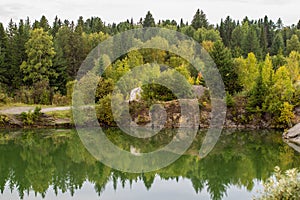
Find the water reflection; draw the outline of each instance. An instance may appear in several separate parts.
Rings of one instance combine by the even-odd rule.
[[[298,152],[282,142],[281,133],[271,132],[232,132],[228,131],[224,132],[214,150],[206,157],[202,159],[197,155],[206,132],[200,132],[189,150],[173,164],[161,170],[155,172],[138,174],[124,173],[110,168],[102,164],[92,157],[82,144],[79,138],[74,130],[62,130],[58,131],[52,130],[38,131],[25,131],[6,133],[2,133],[0,137],[0,189],[3,195],[5,189],[13,191],[11,195],[21,198],[33,192],[42,196],[52,195],[46,192],[53,187],[53,194],[69,193],[75,196],[83,190],[83,186],[88,182],[92,184],[95,192],[91,196],[95,194],[100,195],[106,194],[111,184],[115,191],[121,191],[119,187],[132,187],[133,192],[137,183],[142,183],[148,191],[152,188],[155,181],[159,180],[166,185],[172,185],[176,181],[180,185],[190,183],[195,193],[207,193],[211,199],[221,199],[230,194],[232,187],[245,188],[250,192],[256,187],[257,183],[268,178],[277,164],[284,170],[300,166],[300,157]],[[109,139],[123,149],[129,151],[132,146],[142,152],[148,152],[167,144],[174,135],[174,131],[170,130],[164,132],[165,136],[160,134],[142,141],[122,134],[119,129],[107,129],[106,133]],[[174,193],[181,187],[172,186]],[[147,196],[146,190],[141,196]],[[130,193],[130,189],[126,192]]]

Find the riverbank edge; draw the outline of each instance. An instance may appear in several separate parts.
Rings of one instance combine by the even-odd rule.
[[[283,130],[288,127],[279,126],[267,116],[262,116],[258,114],[253,114],[249,115],[246,110],[240,107],[232,107],[227,109],[226,117],[225,122],[223,128],[230,129],[247,129],[251,130],[268,129],[279,129]],[[49,113],[42,113],[38,120],[31,123],[33,124],[28,124],[22,120],[21,114],[0,114],[0,129],[13,129],[17,128],[28,129],[61,128],[75,128],[74,124],[71,117],[58,118],[48,114]],[[167,114],[166,124],[162,125],[166,128],[178,128],[182,125],[181,121],[187,121],[189,117],[183,118],[180,113],[180,106],[178,101],[171,101],[164,104]],[[141,106],[141,102],[134,102],[129,106],[134,107],[139,107],[139,110],[135,110],[135,114],[132,115],[132,120],[137,124],[142,126],[147,124],[151,122],[151,118],[149,114],[149,108]],[[206,129],[210,127],[211,115],[211,109],[208,105],[200,109],[200,117],[199,121],[200,123],[199,127],[192,127],[195,128],[199,128]],[[118,127],[114,122],[109,125],[104,121],[99,120],[99,125],[102,127]],[[292,122],[292,126],[293,125],[300,123],[300,117],[299,113],[295,112],[295,117]]]

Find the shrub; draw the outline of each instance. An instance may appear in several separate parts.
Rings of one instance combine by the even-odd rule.
[[[53,96],[52,100],[52,104],[54,105],[61,106],[69,105],[70,103],[70,99],[66,96],[64,96],[59,93],[55,93]]]
[[[28,87],[23,86],[17,91],[16,91],[14,99],[17,102],[19,102],[27,104],[34,104],[34,101],[32,97],[33,96],[32,92],[33,94],[33,89]]]
[[[280,123],[286,126],[286,125],[291,126],[291,120],[295,117],[293,111],[293,107],[294,109],[293,105],[289,104],[288,102],[284,102],[281,108],[280,109],[280,114],[281,112],[279,119],[278,118],[279,123]]]
[[[42,113],[41,112],[41,107],[36,107],[32,113],[32,111],[26,112],[22,112],[21,115],[22,122],[26,125],[32,125],[37,121],[39,120]]]
[[[261,200],[298,200],[300,197],[300,175],[297,169],[294,169],[288,170],[284,173],[282,173],[279,167],[275,167],[275,176],[268,179],[263,185],[264,185],[264,190],[260,193],[263,193],[261,197],[254,199]]]
[[[50,88],[49,81],[47,80],[43,80],[33,84],[33,86],[29,87],[24,87],[26,86],[21,87],[16,93],[14,98],[16,102],[19,102],[27,104],[37,104],[50,105],[52,101],[52,89]]]
[[[230,107],[234,107],[235,103],[234,99],[233,98],[229,93],[228,91],[226,94],[226,100],[225,98],[227,106]]]
[[[47,80],[43,80],[38,82],[37,82],[33,84],[33,88],[32,97],[34,101],[35,104],[40,104],[47,105],[51,104],[52,92],[51,87],[50,89],[49,81]]]
[[[72,101],[72,97],[74,88],[74,84],[75,85],[77,81],[75,79],[74,81],[70,81],[66,84],[67,94],[67,98],[68,98],[71,103]]]

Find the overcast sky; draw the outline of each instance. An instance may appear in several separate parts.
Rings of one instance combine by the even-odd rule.
[[[182,18],[186,21],[190,22],[198,7],[207,14],[208,21],[213,24],[219,23],[221,18],[224,18],[228,15],[235,19],[243,19],[246,15],[253,19],[261,18],[267,15],[275,21],[281,16],[285,25],[297,24],[300,17],[300,0],[146,0],[59,0],[1,0],[0,5],[0,21],[7,25],[11,18],[15,21],[21,18],[24,19],[29,16],[31,20],[38,19],[44,14],[51,23],[56,15],[62,19],[76,20],[79,16],[83,16],[85,19],[92,16],[99,16],[107,23],[124,21],[127,19],[133,18],[136,23],[140,17],[144,17],[147,11],[150,10],[156,20],[161,19],[174,19],[178,21]]]

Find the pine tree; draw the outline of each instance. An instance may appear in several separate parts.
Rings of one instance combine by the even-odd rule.
[[[230,93],[230,94],[234,94],[235,92],[239,91],[241,87],[240,86],[238,82],[238,76],[234,67],[233,62],[233,61],[230,50],[224,46],[224,45],[221,41],[217,41],[214,45],[212,50],[210,54],[214,61],[217,67],[218,68],[224,83],[226,91]]]
[[[277,33],[272,44],[271,51],[271,55],[275,55],[279,54],[279,52],[284,50],[284,43],[283,38],[281,33],[279,33],[281,32]]]
[[[296,27],[298,29],[300,29],[300,20],[299,20]]]
[[[0,23],[0,82],[8,84],[9,79],[8,78],[8,73],[7,75],[8,70],[7,69],[9,65],[7,58],[7,54],[8,40],[7,36],[2,23]]]
[[[250,27],[243,41],[242,42],[242,48],[244,52],[244,56],[246,56],[248,53],[253,52],[256,56],[260,57],[261,55],[261,51],[258,37],[257,35],[256,26],[250,26]]]
[[[201,11],[198,9],[195,14],[191,23],[191,25],[196,31],[199,28],[204,28],[208,29],[209,25],[208,21],[206,17],[206,16],[202,10]]]
[[[259,28],[261,29],[260,36],[260,45],[262,49],[263,57],[268,53],[268,46],[267,35],[266,31],[264,27]]]
[[[221,23],[219,29],[220,35],[223,41],[223,42],[226,47],[231,47],[232,39],[232,33],[236,26],[235,22],[228,16],[225,20],[226,21],[221,20]]]
[[[54,20],[53,25],[51,29],[51,34],[54,38],[56,35],[56,34],[61,26],[62,26],[62,24],[60,20],[61,19],[58,19],[57,15]]]
[[[46,32],[49,31],[50,28],[47,18],[43,15],[40,20],[39,24],[39,28],[44,28],[42,29]]]
[[[24,52],[20,52],[20,48],[19,39],[20,36],[18,28],[16,24],[11,20],[10,20],[7,31],[8,41],[7,56],[7,62],[10,66],[7,70],[7,78],[10,82],[7,85],[13,89],[19,88],[21,86],[22,80],[22,75],[19,66],[21,65],[22,61],[22,56],[20,56],[20,53],[24,54]]]
[[[142,23],[143,27],[155,27],[155,22],[153,17],[151,13],[149,12],[151,11],[148,11],[145,18]]]
[[[298,36],[294,34],[289,41],[288,39],[287,42],[287,47],[286,51],[288,55],[293,51],[297,51],[300,52],[300,44]]]

